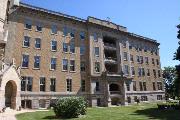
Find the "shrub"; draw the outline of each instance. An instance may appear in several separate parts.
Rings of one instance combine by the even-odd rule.
[[[68,118],[74,118],[79,116],[80,115],[85,115],[86,113],[87,104],[85,100],[83,99],[85,98],[79,97],[62,97],[64,98],[59,98],[54,107],[54,111],[57,117]]]

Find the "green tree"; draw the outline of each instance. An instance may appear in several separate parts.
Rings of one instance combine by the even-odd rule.
[[[180,65],[177,65],[176,68],[176,72],[177,76],[174,82],[175,88],[175,94],[179,99],[180,95]],[[179,42],[178,41],[179,46],[175,54],[174,59],[180,61],[180,41]],[[177,27],[178,29],[178,33],[177,38],[180,40],[180,23]]]
[[[175,98],[175,88],[174,83],[176,74],[176,70],[175,67],[169,67],[171,66],[167,67],[164,67],[163,71],[163,75],[165,86],[166,98]]]

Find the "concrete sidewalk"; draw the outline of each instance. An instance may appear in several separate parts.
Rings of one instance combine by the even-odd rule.
[[[30,110],[24,109],[20,111],[17,111],[10,109],[6,110],[4,113],[0,113],[0,120],[17,120],[15,116],[17,114],[19,114],[29,112],[43,111],[49,111],[47,110]]]

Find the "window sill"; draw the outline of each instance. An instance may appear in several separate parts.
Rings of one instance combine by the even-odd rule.
[[[68,54],[70,52],[67,52],[63,51],[64,54]]]
[[[55,71],[57,69],[48,69],[51,71]]]
[[[33,68],[33,70],[40,70],[40,68]]]
[[[28,67],[21,67],[21,69],[28,69]]]
[[[62,70],[62,72],[68,72],[68,70]]]
[[[42,32],[42,31],[35,30],[35,32],[43,33]]]
[[[41,48],[33,48],[36,50],[41,50]]]
[[[51,35],[56,35],[57,37],[58,33],[51,33]]]
[[[71,52],[70,52],[70,54],[77,54],[74,52],[75,53]]]
[[[100,74],[100,72],[95,72],[95,74]]]
[[[32,31],[32,27],[31,29],[25,28],[23,29],[25,30]]]
[[[85,41],[85,39],[82,39],[80,38],[81,41]]]
[[[76,73],[76,71],[70,71],[70,73]]]
[[[28,46],[22,46],[22,48],[31,48]]]
[[[57,50],[51,50],[51,52],[57,52]]]

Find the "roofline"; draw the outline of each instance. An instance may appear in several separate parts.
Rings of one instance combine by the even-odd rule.
[[[122,27],[122,28],[127,29],[127,27],[120,25],[117,24],[109,21],[97,18],[92,16],[88,16],[88,18],[86,19],[92,18],[102,21],[111,23],[111,24]]]
[[[82,22],[86,22],[86,20],[81,18],[79,18],[75,16],[68,15],[63,13],[50,10],[35,6],[31,5],[21,2],[20,1],[20,5],[19,6],[32,9],[44,12],[50,14],[59,16],[71,19],[76,20]]]
[[[36,10],[50,14],[66,18],[74,20],[81,22],[86,23],[88,22],[88,18],[93,18],[101,21],[108,22],[110,22],[105,20],[104,20],[90,16],[88,16],[87,20],[74,16],[69,15],[59,12],[55,12],[57,11],[50,10],[43,8],[31,5],[26,3],[20,2],[19,6],[22,7],[23,7]],[[127,34],[133,37],[141,38],[142,39],[150,42],[157,43],[157,45],[160,45],[160,43],[156,42],[158,41],[150,38],[135,34],[136,33],[132,33],[127,31],[125,32],[126,31],[117,30],[125,33],[129,33]],[[128,28],[120,25],[118,25],[112,22],[109,23],[116,25],[121,27],[125,29]],[[108,27],[107,28],[115,30],[112,28]],[[101,25],[99,26],[105,27],[107,26],[103,26]],[[96,23],[91,23],[94,24]]]

